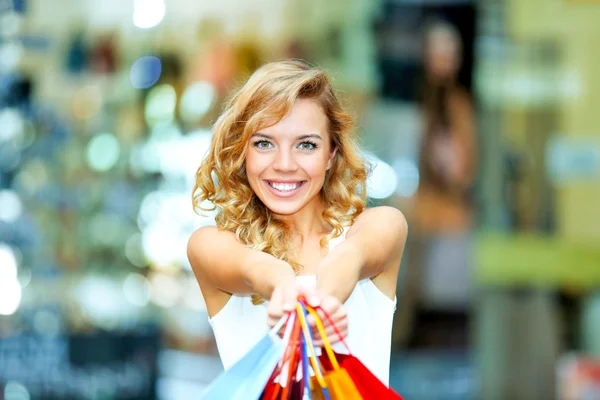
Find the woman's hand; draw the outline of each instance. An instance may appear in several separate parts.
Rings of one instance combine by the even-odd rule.
[[[338,298],[332,295],[326,295],[319,291],[313,286],[298,283],[295,276],[290,275],[283,278],[276,286],[269,301],[268,308],[268,323],[272,328],[283,317],[288,313],[295,312],[297,302],[300,297],[304,298],[309,306],[315,308],[320,318],[325,330],[325,332],[331,344],[335,343],[340,341],[340,336],[336,331],[335,327],[343,339],[347,336],[348,328],[347,315],[343,305]],[[323,341],[315,320],[314,316],[309,314],[307,320],[313,336],[315,346],[319,347],[323,347]],[[329,316],[329,320],[326,316],[325,312]]]
[[[296,311],[296,304],[300,296],[304,297],[311,307],[318,307],[321,303],[321,299],[314,288],[308,287],[299,284],[293,272],[282,277],[276,285],[269,300],[268,309],[268,324],[272,327],[287,313]]]
[[[331,344],[337,343],[346,337],[348,333],[348,323],[347,314],[343,305],[337,297],[330,295],[320,295],[320,306],[316,310],[324,327],[325,332],[330,343]],[[313,315],[308,315],[308,322],[312,330],[315,346],[319,347],[323,347],[323,339],[317,327],[316,321]],[[325,312],[330,317],[326,318]]]
[[[294,274],[290,276],[285,278],[280,283],[276,285],[268,304],[268,325],[272,327],[287,313],[294,311],[298,295],[298,290],[296,286],[296,278]]]

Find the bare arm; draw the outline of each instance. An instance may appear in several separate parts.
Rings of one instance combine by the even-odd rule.
[[[317,275],[318,289],[324,293],[332,295],[344,302],[349,297],[357,282],[362,279],[369,278],[377,279],[376,284],[384,294],[391,298],[395,295],[397,277],[408,230],[406,220],[400,211],[392,207],[376,207],[364,211],[357,219],[347,235],[347,239],[330,252],[320,263]]]
[[[476,124],[474,111],[472,103],[468,95],[465,93],[458,96],[455,100],[453,110],[455,115],[454,120],[453,139],[457,154],[457,166],[453,169],[452,178],[455,184],[460,186],[461,189],[471,186],[476,174],[477,162]]]
[[[194,232],[188,243],[187,251],[188,257],[206,301],[215,292],[220,292],[224,294],[258,294],[266,299],[270,299],[276,286],[288,281],[295,282],[295,275],[289,264],[266,253],[252,249],[238,242],[233,233],[219,230],[215,227],[203,227]]]

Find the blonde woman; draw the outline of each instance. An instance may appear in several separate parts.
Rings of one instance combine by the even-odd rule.
[[[267,64],[260,68],[231,99],[215,125],[210,151],[197,172],[193,200],[196,209],[202,210],[207,201],[217,208],[216,227],[204,227],[193,233],[188,246],[188,256],[205,300],[222,363],[227,369],[243,356],[265,333],[267,329],[293,308],[298,295],[303,293],[313,305],[319,305],[330,314],[356,356],[384,382],[388,384],[391,334],[397,277],[407,232],[406,220],[396,208],[382,207],[365,209],[366,166],[356,147],[351,116],[343,111],[325,72],[300,61],[284,61]],[[326,324],[327,333],[334,339],[334,329]]]

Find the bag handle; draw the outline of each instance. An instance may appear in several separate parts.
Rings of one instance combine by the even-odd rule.
[[[284,386],[283,384],[282,397],[283,399],[287,399],[297,372],[298,366],[299,357],[298,350],[298,342],[301,337],[300,325],[296,319],[293,330],[288,347],[290,350],[289,358],[287,362],[288,367],[286,380]],[[282,382],[280,379],[280,385]]]
[[[306,319],[306,309],[303,303],[300,300],[296,305],[297,314],[299,318],[307,345],[309,355],[309,359],[312,365],[317,380],[319,384],[322,389],[324,397],[328,400],[331,400],[327,387],[327,385],[322,374],[321,368],[318,360],[315,354],[313,340],[312,335],[308,326]]]
[[[302,336],[301,348],[302,362],[302,374],[304,382],[305,387],[305,391],[310,399],[312,399],[310,385],[309,366],[308,353],[308,349],[307,340]]]
[[[292,313],[290,313],[290,314],[282,316],[278,322],[273,326],[269,332],[269,335],[273,336],[277,336],[278,333],[281,328],[288,322],[292,315]]]
[[[340,341],[344,346],[350,355],[352,353],[349,347],[343,337],[343,336],[332,319],[328,312],[327,312],[320,306],[314,308],[317,309],[321,311],[328,321],[329,323],[333,328],[337,336]]]
[[[332,366],[335,371],[339,370],[339,364],[334,354],[322,323],[321,318],[315,310],[315,309],[305,304],[306,309],[315,319],[316,325],[319,332],[323,341],[324,347]]]

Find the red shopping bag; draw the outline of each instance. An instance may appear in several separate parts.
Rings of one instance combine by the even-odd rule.
[[[375,376],[361,361],[351,354],[343,354],[334,352],[336,358],[341,368],[345,369],[364,399],[403,400],[397,393],[388,387]],[[325,368],[331,368],[329,361],[325,355],[321,355],[320,360]]]
[[[338,362],[340,367],[346,370],[361,395],[364,399],[391,400],[403,400],[402,397],[378,379],[359,359],[352,355],[350,350],[339,331],[327,313],[319,307],[318,308],[332,326],[341,341],[348,351],[349,354],[344,354],[334,353],[335,357]],[[332,367],[329,357],[323,354],[319,357],[323,366],[327,369],[331,369]]]

